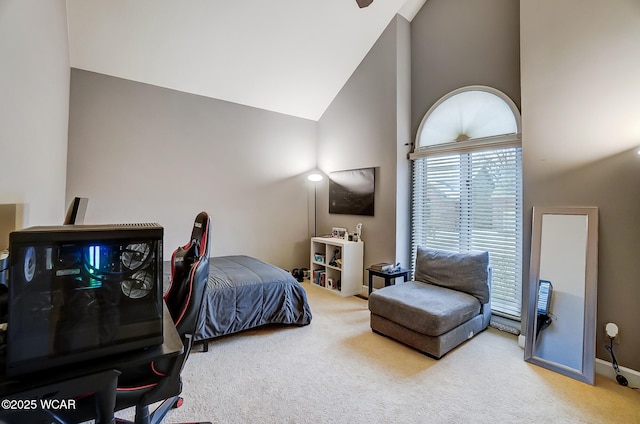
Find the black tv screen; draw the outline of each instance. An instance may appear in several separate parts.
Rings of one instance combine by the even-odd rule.
[[[374,216],[374,210],[375,172],[375,168],[364,168],[359,169],[331,172],[329,176],[329,213],[336,214],[345,214]]]

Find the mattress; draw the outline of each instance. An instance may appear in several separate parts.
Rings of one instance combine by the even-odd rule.
[[[198,341],[207,340],[268,324],[286,324],[302,326],[311,323],[312,316],[304,288],[290,273],[276,266],[245,255],[211,257],[209,277],[194,340]]]

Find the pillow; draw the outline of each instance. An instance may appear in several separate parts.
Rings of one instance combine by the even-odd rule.
[[[457,253],[426,248],[418,246],[416,262],[415,280],[440,286],[467,293],[476,297],[482,304],[489,303],[489,288],[488,284],[489,272],[489,252],[471,253]]]

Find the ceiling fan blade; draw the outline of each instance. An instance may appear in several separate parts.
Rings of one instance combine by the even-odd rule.
[[[356,0],[357,3],[360,8],[363,8],[368,6],[371,4],[373,0]]]

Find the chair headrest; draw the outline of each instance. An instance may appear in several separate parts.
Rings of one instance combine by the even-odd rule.
[[[174,252],[172,258],[172,273],[170,285],[164,297],[165,301],[180,335],[193,334],[200,312],[202,300],[209,273],[209,236],[210,218],[206,212],[201,212],[195,219],[190,241],[184,246],[178,247]]]
[[[194,224],[192,229],[191,238],[192,243],[197,243],[199,247],[198,256],[209,256],[209,240],[208,233],[209,235],[210,218],[207,212],[201,212],[195,217]]]

